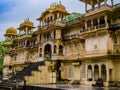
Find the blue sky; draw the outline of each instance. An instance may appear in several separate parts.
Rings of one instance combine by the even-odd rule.
[[[30,18],[30,20],[34,22],[36,27],[37,27],[39,23],[36,19],[41,15],[41,12],[45,11],[47,7],[48,9],[50,5],[51,4],[55,2],[59,2],[60,0],[0,0],[0,41],[4,40],[5,39],[3,35],[4,35],[7,28],[11,27],[18,28],[20,23],[22,23],[26,18]],[[78,0],[61,0],[62,3],[65,7],[66,7],[67,11],[71,13],[72,12],[84,13],[85,9],[84,11],[84,3],[83,3]],[[120,3],[120,0],[115,0],[115,3]],[[109,1],[110,3],[110,0]]]

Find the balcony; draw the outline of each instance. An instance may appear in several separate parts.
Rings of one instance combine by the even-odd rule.
[[[54,22],[45,23],[47,24],[41,26],[45,29],[46,29],[53,26],[56,27],[54,26],[65,27],[65,24],[59,21],[52,21]]]
[[[32,34],[23,34],[19,36],[19,39],[30,38],[32,37]]]
[[[79,38],[79,34],[74,34],[66,36],[63,38],[66,40],[72,39],[76,39]]]
[[[113,10],[111,6],[109,5],[104,6],[106,5],[104,4],[99,7],[95,7],[95,9],[93,10],[91,9],[87,10],[86,15],[84,16],[88,16],[98,13],[105,11],[111,11],[112,13]]]
[[[102,24],[98,26],[88,27],[90,28],[80,30],[80,34],[91,33],[91,32],[95,32],[99,30],[107,29],[107,25],[103,24]]]
[[[62,55],[53,55],[52,58],[52,60],[63,60],[64,56]]]

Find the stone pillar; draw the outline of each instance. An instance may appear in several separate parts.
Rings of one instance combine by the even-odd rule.
[[[94,65],[92,65],[92,79],[94,82]]]
[[[57,22],[59,19],[59,13],[57,13]]]
[[[94,11],[94,5],[93,0],[91,0],[92,11],[93,9]]]
[[[101,78],[101,65],[99,65],[99,78]]]
[[[93,20],[91,20],[91,27],[93,27]]]
[[[98,26],[100,26],[100,19],[98,17],[97,22],[98,20]]]
[[[28,28],[26,26],[25,33],[27,36],[27,32]]]
[[[98,4],[99,9],[100,7],[100,0],[97,0]]]
[[[87,29],[87,22],[85,22],[85,29]]]
[[[108,27],[108,21],[107,23],[108,17],[107,15],[104,16],[105,22],[106,27]]]
[[[87,14],[87,3],[85,3],[85,11]]]
[[[59,45],[57,43],[57,49],[56,52],[57,50],[57,55],[59,55]]]
[[[104,0],[104,3],[106,7],[107,5],[107,0]]]
[[[114,4],[114,0],[111,0],[111,5],[113,8]]]
[[[54,45],[52,45],[52,56],[54,53]]]

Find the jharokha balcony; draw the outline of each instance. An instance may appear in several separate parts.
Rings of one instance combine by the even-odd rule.
[[[112,12],[113,11],[112,6],[103,4],[104,5],[100,5],[100,7],[98,6],[93,9],[90,9],[86,11],[86,16],[89,16],[103,11],[111,11]]]
[[[65,27],[65,24],[60,21],[52,21],[54,22],[45,23],[41,26],[45,29],[49,29],[48,28],[57,26],[61,27]]]
[[[107,25],[103,24],[100,25],[91,27],[90,27],[86,29],[81,29],[80,31],[80,35],[83,34],[94,32],[101,30],[107,29],[108,28]]]

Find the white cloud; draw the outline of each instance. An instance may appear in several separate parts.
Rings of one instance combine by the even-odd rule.
[[[23,19],[30,18],[30,20],[34,22],[36,26],[38,25],[38,21],[35,20],[40,16],[41,12],[45,11],[47,7],[48,9],[50,5],[51,4],[55,2],[59,2],[60,0],[0,0],[0,3],[9,3],[7,4],[11,3],[13,6],[10,7],[9,11],[3,12],[5,13],[0,14],[0,41],[3,40],[4,40],[3,34],[5,33],[6,29],[10,27],[14,27],[17,28],[21,22],[22,23],[25,20]],[[65,4],[65,6],[69,13],[70,12],[77,12],[82,13],[80,12],[84,13],[84,3],[83,3],[78,0],[61,0],[61,1],[64,6]],[[117,4],[118,2],[118,0],[117,0]]]

